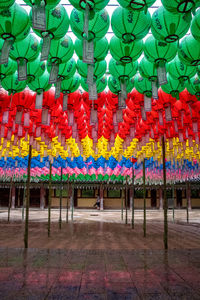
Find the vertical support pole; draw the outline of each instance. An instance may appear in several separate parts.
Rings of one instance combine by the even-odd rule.
[[[144,204],[144,210],[143,225],[143,236],[146,237],[146,189],[145,174],[145,159],[144,157],[143,164],[143,188]]]
[[[163,160],[163,174],[164,192],[164,224],[164,248],[167,249],[168,249],[168,215],[167,217],[168,211],[168,207],[166,191],[166,173],[165,156],[165,146],[164,135],[162,138],[162,148],[163,156],[162,154]]]
[[[66,207],[66,223],[68,223],[69,219],[69,199],[70,195],[69,180],[69,174],[68,176],[68,193]]]
[[[52,164],[50,161],[49,165],[50,163],[49,170],[49,190],[48,205],[48,237],[50,237],[50,227],[51,223],[50,225],[51,221],[51,189],[52,181],[51,183],[52,179]]]
[[[24,210],[26,198],[26,187],[24,184],[24,191],[23,196],[23,200],[22,213],[22,221],[24,221]]]
[[[126,181],[125,196],[125,223],[127,226],[128,222],[128,210],[127,212],[128,208],[127,210],[128,202],[127,204],[128,200],[128,191],[127,182],[127,178],[126,176]]]
[[[72,188],[71,203],[71,221],[73,222],[74,208],[74,187],[72,183]]]
[[[59,229],[61,229],[62,225],[62,203],[63,189],[63,185],[62,180],[63,170],[61,166],[61,180],[60,195],[60,207],[59,222]]]
[[[175,195],[174,182],[172,186],[172,191],[173,205],[173,223],[175,220]]]
[[[123,222],[123,205],[124,201],[122,196],[121,203],[121,219]],[[122,189],[122,191],[123,191],[123,190]]]
[[[9,224],[10,220],[10,213],[11,207],[12,195],[12,191],[13,179],[11,176],[11,180],[9,194],[8,210],[8,217],[7,221]]]
[[[33,146],[29,145],[29,152],[28,163],[27,180],[27,186],[26,191],[27,189],[26,202],[26,208],[25,225],[24,242],[24,247],[27,248],[28,248],[28,233],[29,217],[29,211],[30,195],[30,175],[31,165],[32,151],[32,147]]]
[[[134,229],[134,167],[132,167],[132,229]]]
[[[189,183],[187,179],[186,186],[186,209],[187,219],[187,223],[189,223]]]
[[[100,188],[100,209],[101,211],[104,210],[104,198],[103,200],[104,194],[103,190],[103,186],[101,183]]]

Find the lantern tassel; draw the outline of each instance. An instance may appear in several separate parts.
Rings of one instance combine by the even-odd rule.
[[[41,30],[42,31],[46,31],[46,23],[45,6],[45,1],[43,0],[41,2],[34,5],[33,4],[32,13],[32,23],[33,23],[32,27],[35,29]]]
[[[155,81],[153,81],[151,82],[152,86],[152,95],[153,99],[159,100],[158,99],[158,84],[157,80]]]
[[[8,40],[9,39],[5,40],[2,48],[1,51],[0,64],[6,64],[8,63],[9,55],[11,48],[14,42],[14,39],[10,39]]]
[[[98,98],[96,84],[96,82],[93,82],[93,84],[90,84],[89,87],[89,100],[97,100]]]
[[[50,52],[51,38],[49,34],[47,32],[46,34],[43,38],[43,42],[42,47],[41,55],[40,59],[41,61],[48,60],[49,52]]]
[[[93,84],[94,80],[93,78],[94,76],[94,65],[90,64],[88,64],[87,67],[87,83],[88,85]]]
[[[57,61],[54,63],[52,63],[52,64],[49,80],[49,84],[53,84],[57,82],[59,69],[59,65]]]
[[[61,86],[62,80],[63,79],[59,78],[56,83],[55,94],[55,99],[56,99],[60,98],[61,90]]]
[[[63,97],[63,112],[66,111],[67,111],[68,103],[68,94],[64,94]]]
[[[158,81],[159,85],[159,86],[164,85],[168,83],[167,78],[165,64],[164,62],[163,62],[159,64],[157,68]]]
[[[152,106],[151,108],[152,104],[151,106],[152,102],[151,104],[151,98],[149,97],[145,94],[144,97],[144,108],[145,112],[151,112]]]
[[[35,109],[42,109],[43,101],[43,92],[39,93],[38,92],[36,96]]]
[[[18,68],[18,80],[21,81],[27,80],[27,63],[26,59],[22,58],[20,58],[17,60]]]

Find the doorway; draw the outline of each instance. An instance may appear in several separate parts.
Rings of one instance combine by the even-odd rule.
[[[157,206],[157,194],[155,189],[151,190],[151,206],[152,208],[156,208]]]
[[[178,189],[180,190],[176,190],[176,195],[177,203],[177,207],[180,208],[182,207],[182,190]]]

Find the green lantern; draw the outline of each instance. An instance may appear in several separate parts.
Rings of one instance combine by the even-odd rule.
[[[167,64],[167,70],[172,78],[173,78],[177,80],[178,79],[183,86],[185,81],[189,81],[191,77],[193,77],[196,73],[196,68],[193,66],[188,66],[184,64],[179,60],[179,59],[177,55],[172,61]]]
[[[2,80],[2,86],[7,92],[8,90],[9,95],[12,94],[14,94],[23,91],[26,87],[26,83],[25,81],[21,81],[21,83],[18,79],[18,75],[16,71],[13,75],[7,76]]]
[[[15,0],[1,0],[0,5],[0,9],[8,8],[12,6],[14,4]]]
[[[97,60],[98,62],[104,60],[107,55],[109,47],[108,41],[105,37],[95,42],[94,43],[94,54],[93,52],[94,58],[94,64]],[[80,60],[83,60],[83,40],[76,39],[75,44],[75,51]]]
[[[44,3],[45,9],[50,10],[48,9],[53,9],[55,6],[59,4],[60,0],[45,0]],[[33,6],[39,4],[40,2],[41,4],[43,0],[38,0],[40,1],[36,0],[37,1],[33,0],[23,0],[26,4],[33,7]]]
[[[200,78],[200,65],[198,66],[197,67],[197,73]]]
[[[11,75],[15,73],[17,69],[17,65],[16,62],[11,59],[9,59],[7,64],[4,64],[0,65],[0,83],[1,85],[1,81],[7,76]]]
[[[189,93],[193,95],[196,95],[199,100],[200,96],[200,78],[198,76],[194,76],[194,77],[190,79],[190,83],[187,84],[186,87]]]
[[[94,66],[93,79],[95,81],[99,78],[101,78],[105,73],[107,68],[107,64],[105,60],[104,61],[98,62],[96,62]],[[87,78],[88,72],[88,65],[84,63],[80,60],[78,60],[77,63],[77,68],[78,72],[82,77]]]
[[[43,38],[43,45],[41,55],[41,60],[47,60],[49,55],[51,40],[53,39],[58,40],[64,37],[69,27],[69,18],[67,13],[65,9],[62,5],[58,5],[53,9],[47,11],[46,14],[46,28],[45,30],[41,30],[33,28],[34,32],[40,37]],[[32,18],[32,9],[30,12],[30,16],[31,26],[33,25]]]
[[[74,51],[74,48],[72,40],[69,36],[65,35],[67,36],[64,37],[60,40],[52,40],[49,55],[49,61],[52,65],[51,71],[50,74],[49,83],[52,84],[57,82],[58,75],[59,69],[59,64],[61,64],[65,63],[70,60],[73,55]]]
[[[191,32],[193,36],[196,40],[200,42],[200,9],[198,10],[197,10],[196,14],[193,19],[192,21],[191,28]]]
[[[196,66],[200,65],[200,42],[195,39],[190,35],[185,37],[184,37],[179,44],[178,53],[178,54],[180,61],[189,66]]]
[[[121,90],[120,81],[112,76],[109,76],[108,83],[109,90],[113,93],[117,95],[121,92]],[[134,87],[134,78],[130,78],[132,79],[128,80],[126,88],[127,89],[127,93],[130,93]]]
[[[177,50],[177,42],[173,43],[167,43],[162,41],[158,41],[152,36],[151,36],[146,39],[144,46],[144,54],[148,61],[154,63],[157,69],[158,81],[159,85],[163,85],[167,83],[167,79],[166,75],[165,64],[170,61],[175,57]]]
[[[51,87],[51,84],[49,84],[49,74],[46,70],[43,75],[28,83],[28,87],[33,91],[37,93],[36,98],[35,108],[38,109],[42,109],[43,99],[43,93],[44,91],[48,91]]]
[[[154,12],[152,16],[152,21],[151,30],[153,35],[157,40],[164,41],[169,43],[174,42],[180,39],[181,38],[188,32],[192,18],[190,13],[186,14],[187,15],[175,14],[171,13],[161,6],[155,11]]]
[[[152,108],[151,104],[152,104],[151,98],[152,96],[152,86],[150,81],[146,78],[141,77],[138,72],[138,74],[135,77],[134,86],[135,84],[135,89],[140,93],[144,95],[144,107],[141,108],[142,118],[144,120],[146,120],[146,112],[150,112]]]
[[[136,41],[128,44],[126,43],[125,43],[119,39],[117,37],[113,36],[110,41],[110,50],[111,54],[114,59],[123,63],[129,63],[138,59],[142,53],[143,49],[143,41],[141,40]]]
[[[31,62],[35,60],[38,56],[39,54],[39,50],[40,50],[38,41],[34,35],[30,34],[24,40],[16,42],[13,45],[10,52],[10,57],[18,63],[18,80],[20,81],[27,80],[27,62]]]
[[[106,7],[107,3],[108,5],[109,0],[69,0],[69,1],[76,9],[80,10],[84,10],[86,9],[86,5],[88,5],[89,9],[92,10],[97,11],[101,10]]]
[[[39,57],[32,62],[28,62],[27,65],[27,81],[30,82],[43,75],[45,71],[46,65],[47,64],[43,61],[40,61],[40,57]]]
[[[132,10],[146,10],[150,7],[152,6],[155,1],[156,0],[117,0],[121,6],[127,9]]]
[[[80,76],[77,74],[74,75],[74,76],[68,79],[63,80],[61,84],[61,90],[63,94],[63,111],[65,111],[67,110],[68,102],[68,96],[71,92],[72,93],[79,89],[80,83]]]
[[[99,79],[96,81],[96,85],[97,93],[100,93],[104,91],[107,85],[107,80],[106,76],[103,76],[103,77]],[[87,83],[87,79],[82,77],[81,80],[81,85],[83,89],[87,92],[89,92],[89,88]],[[93,100],[95,99],[90,99]]]
[[[199,0],[161,0],[162,3],[165,8],[166,9],[170,12],[175,14],[180,13],[184,14],[191,11],[195,8],[195,6]]]
[[[150,62],[144,57],[143,57],[139,64],[139,72],[141,76],[141,77],[146,78],[151,82],[152,92],[152,96],[154,99],[158,99],[158,81],[157,72],[157,68],[156,68],[154,63]]]
[[[136,39],[141,39],[145,37],[149,31],[151,24],[151,17],[149,12],[146,13],[146,14],[142,11],[132,11],[125,9],[121,7],[117,7],[114,11],[112,15],[111,22],[112,29],[115,35],[120,39],[127,43],[133,42]]]
[[[120,80],[124,80],[132,78],[136,73],[137,72],[138,64],[137,62],[133,62],[128,64],[123,64],[119,62],[118,62],[112,58],[111,59],[109,63],[109,71],[112,76]]]
[[[100,11],[96,13],[95,14],[93,18],[89,20],[88,31],[88,35],[86,38],[86,34],[84,30],[84,13],[75,9],[73,9],[71,13],[70,20],[70,22],[71,28],[73,32],[79,39],[83,39],[84,38],[90,41],[93,40],[98,40],[104,37],[108,30],[110,22],[108,13],[105,9]]]
[[[22,40],[27,37],[30,31],[30,27],[28,15],[24,8],[17,4],[15,4],[11,6],[11,7],[0,10],[0,37],[5,40],[4,43],[1,53],[0,64],[3,64],[8,62],[9,53],[11,48],[14,41],[18,41]]]
[[[180,81],[173,78],[168,74],[167,73],[167,77],[168,82],[167,84],[162,86],[162,89],[165,93],[170,94],[171,94],[173,98],[174,96],[174,98],[179,99],[179,93],[183,91],[185,87],[180,83]]]

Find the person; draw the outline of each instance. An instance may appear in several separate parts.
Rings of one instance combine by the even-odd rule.
[[[101,196],[97,195],[97,199],[96,202],[93,207],[96,207],[99,211],[100,207],[100,197]]]

